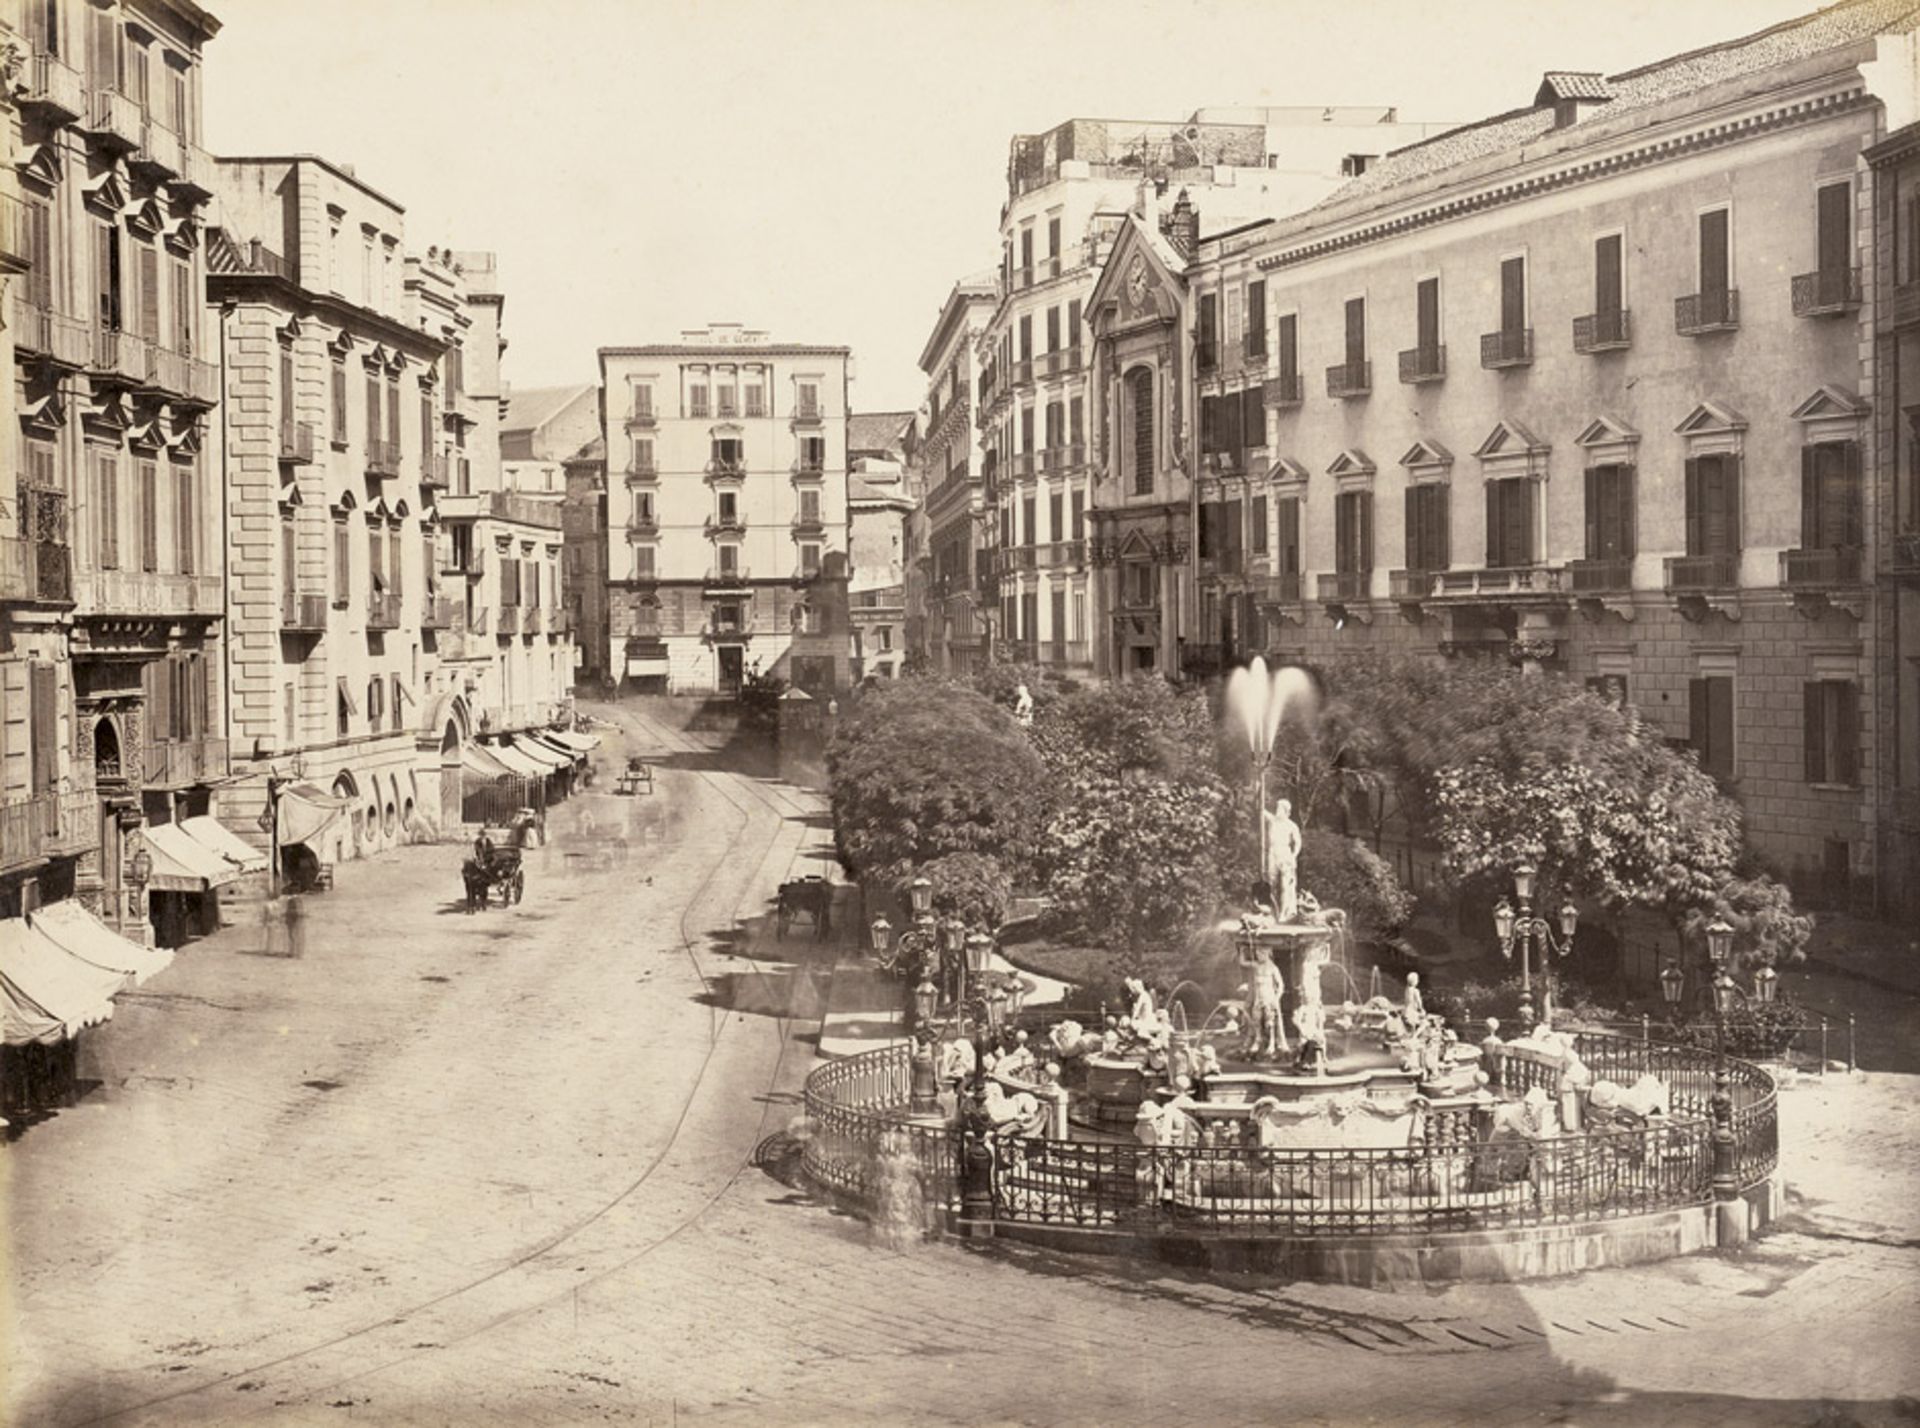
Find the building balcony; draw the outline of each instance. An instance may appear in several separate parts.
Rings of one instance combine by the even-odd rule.
[[[823,481],[825,473],[824,465],[801,460],[795,462],[791,469],[791,479],[797,483],[813,483]]]
[[[732,621],[713,621],[702,627],[700,637],[705,643],[726,642],[743,642],[751,639],[757,630],[753,622],[746,620]]]
[[[53,117],[69,121],[78,120],[88,112],[86,88],[81,74],[55,56],[43,53],[34,53],[26,70],[24,95],[21,100],[23,106],[38,109]]]
[[[650,431],[657,428],[659,421],[657,413],[651,409],[630,411],[625,420],[625,425],[629,431]]]
[[[1631,345],[1630,315],[1626,309],[1616,311],[1602,312],[1576,317],[1573,322],[1573,348],[1579,354],[1591,354],[1624,349]]]
[[[1399,381],[1408,384],[1420,384],[1444,380],[1446,368],[1446,349],[1444,344],[1405,350],[1399,353]]]
[[[625,484],[630,488],[655,485],[659,482],[659,468],[649,463],[644,465],[635,464],[628,467],[624,473]]]
[[[400,468],[400,450],[398,444],[387,439],[371,438],[367,442],[365,469],[368,476],[385,478],[398,477]]]
[[[501,636],[514,636],[522,633],[522,608],[514,605],[503,605],[497,610],[496,633]]]
[[[148,367],[144,385],[150,389],[211,405],[217,400],[218,371],[209,364],[199,362],[187,354],[159,345],[150,345]]]
[[[1825,590],[1859,585],[1862,579],[1863,549],[1857,546],[1837,546],[1825,548],[1784,550],[1779,555],[1781,587],[1792,590]]]
[[[1070,568],[1083,566],[1086,562],[1086,542],[1082,540],[1067,540],[1048,543],[1037,547],[1039,565],[1044,568]]]
[[[1429,569],[1400,569],[1389,571],[1389,594],[1392,599],[1407,603],[1417,603],[1434,597],[1439,588],[1441,571]]]
[[[1912,583],[1920,579],[1920,531],[1907,531],[1896,534],[1892,539],[1890,553],[1883,572],[1903,583]]]
[[[1371,389],[1371,362],[1365,360],[1336,364],[1326,369],[1326,387],[1330,398],[1348,399],[1367,396]]]
[[[321,633],[325,631],[328,617],[328,600],[324,594],[311,594],[283,590],[281,601],[281,630],[288,633]]]
[[[31,267],[31,254],[27,231],[28,210],[24,202],[14,195],[0,193],[0,273],[23,273]]]
[[[148,117],[142,125],[140,143],[129,156],[128,164],[151,179],[166,181],[176,179],[185,169],[184,145],[179,135],[172,129]]]
[[[1009,388],[1015,388],[1032,385],[1034,377],[1034,363],[1030,358],[1013,361],[1010,367]]]
[[[139,104],[131,97],[113,89],[95,88],[90,91],[87,113],[82,120],[84,128],[99,141],[131,152],[139,149],[144,137],[145,117]]]
[[[1631,589],[1632,577],[1632,560],[1627,558],[1574,559],[1567,567],[1571,591],[1577,595],[1595,595],[1625,593]]]
[[[393,630],[400,627],[402,614],[402,601],[398,592],[388,591],[374,591],[369,596],[367,610],[367,629],[377,631]]]
[[[803,406],[797,406],[791,418],[791,425],[796,428],[813,428],[821,426],[824,420],[823,410],[817,405]]]
[[[92,364],[92,330],[89,324],[60,312],[32,303],[20,285],[16,285],[11,307],[11,320],[16,353],[42,357],[57,366],[78,371]]]
[[[1533,360],[1533,333],[1531,328],[1517,328],[1484,334],[1481,338],[1481,364],[1483,368],[1496,370],[1530,365]]]
[[[1010,478],[1016,480],[1031,479],[1036,473],[1036,452],[1025,452],[1012,455],[1008,460],[1007,465]]]
[[[1284,373],[1279,376],[1266,380],[1262,387],[1264,404],[1270,408],[1282,408],[1300,405],[1303,401],[1304,385],[1302,376],[1298,373]]]
[[[746,473],[745,462],[738,460],[716,460],[708,461],[704,469],[706,480],[710,482],[738,482],[744,480]]]
[[[424,629],[443,631],[455,629],[462,623],[463,607],[461,602],[445,597],[431,595],[423,600],[422,625]]]
[[[704,584],[707,589],[723,589],[734,590],[747,588],[750,583],[750,572],[745,566],[730,567],[711,567],[706,573]]]
[[[535,605],[521,608],[520,634],[534,636],[544,633],[546,629],[546,609]]]
[[[98,846],[99,808],[93,789],[64,794],[49,793],[0,804],[0,872],[10,872],[53,857],[76,857]]]
[[[423,458],[420,483],[425,489],[444,490],[448,488],[450,476],[448,458],[444,452],[430,452]]]
[[[214,192],[215,164],[210,152],[188,141],[182,145],[182,164],[175,182],[175,189],[182,197],[195,201],[211,198]]]
[[[1862,303],[1861,275],[1858,267],[1813,272],[1793,276],[1791,280],[1791,297],[1793,313],[1798,317],[1836,315],[1856,310]]]
[[[823,518],[818,512],[809,513],[803,512],[793,516],[790,524],[791,530],[795,535],[819,535],[824,533],[825,525]]]
[[[1491,598],[1509,602],[1519,599],[1559,599],[1563,594],[1562,573],[1559,569],[1535,564],[1464,570],[1449,570],[1436,573],[1431,599],[1440,600],[1478,601]]]
[[[94,372],[118,378],[129,383],[143,385],[147,383],[152,369],[152,344],[131,333],[98,326],[93,334],[90,368]]]
[[[1319,574],[1316,582],[1317,598],[1323,604],[1344,604],[1364,601],[1370,597],[1371,571],[1348,571]]]
[[[147,744],[144,750],[142,782],[146,789],[182,789],[215,782],[226,777],[228,772],[228,740],[209,737],[193,740],[181,740]]]
[[[1693,336],[1735,330],[1739,325],[1738,290],[1729,290],[1701,293],[1677,298],[1675,305],[1675,324],[1677,334]]]
[[[1037,548],[1034,544],[1000,548],[995,554],[994,566],[997,573],[1004,574],[1012,572],[1034,570],[1038,567]]]
[[[703,529],[706,536],[711,539],[723,536],[743,536],[748,526],[743,516],[731,515],[710,516],[706,519]]]
[[[225,593],[223,580],[211,575],[154,573],[120,570],[93,570],[75,576],[76,603],[82,613],[93,615],[172,616],[217,616],[224,612]]]
[[[1665,583],[1669,592],[1731,590],[1738,588],[1740,556],[1737,551],[1710,554],[1667,557],[1665,564]]]
[[[625,527],[629,540],[643,540],[655,538],[660,534],[660,524],[657,517],[650,515],[634,515],[629,518]]]
[[[278,429],[278,459],[282,464],[310,465],[314,459],[315,440],[313,427],[310,423],[295,421],[282,421]]]
[[[1272,605],[1292,605],[1301,603],[1303,599],[1303,585],[1301,573],[1295,571],[1276,574],[1264,581],[1260,594],[1262,601]]]
[[[73,599],[71,550],[63,544],[10,536],[0,538],[0,601],[34,603],[67,604]]]

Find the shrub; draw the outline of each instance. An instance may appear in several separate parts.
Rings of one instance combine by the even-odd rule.
[[[1358,840],[1323,829],[1310,828],[1304,832],[1298,870],[1298,886],[1312,893],[1323,907],[1345,910],[1354,939],[1363,946],[1393,939],[1412,915],[1416,898],[1402,887],[1391,865]]]

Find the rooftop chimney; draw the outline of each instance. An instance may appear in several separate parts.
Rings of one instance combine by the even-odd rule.
[[[1595,72],[1548,72],[1544,77],[1534,99],[1535,107],[1552,106],[1554,118],[1553,128],[1559,130],[1581,121],[1602,105],[1611,102],[1614,96],[1605,76]]]
[[[1184,187],[1178,195],[1165,225],[1166,236],[1171,244],[1184,258],[1191,259],[1197,254],[1198,234],[1198,216]]]

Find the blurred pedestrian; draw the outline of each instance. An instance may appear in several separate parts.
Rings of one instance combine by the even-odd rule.
[[[298,894],[292,894],[285,899],[283,914],[287,937],[287,956],[298,958],[304,953],[304,897]]]

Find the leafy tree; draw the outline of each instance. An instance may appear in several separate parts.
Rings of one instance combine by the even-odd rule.
[[[1002,925],[1012,897],[1012,880],[1001,860],[985,854],[960,852],[947,854],[919,866],[916,875],[924,875],[932,882],[934,910],[939,916],[955,915],[970,927],[993,931]],[[900,883],[894,890],[904,906],[909,886]]]
[[[933,680],[880,681],[844,713],[827,753],[837,845],[843,861],[860,877],[894,885],[911,879],[916,869],[953,853],[989,856],[1016,878],[1029,866],[1050,809],[1046,772],[1030,741],[1010,716],[965,687]]]
[[[1305,829],[1298,867],[1299,887],[1311,892],[1322,906],[1346,911],[1352,937],[1363,945],[1381,942],[1398,934],[1413,913],[1415,898],[1402,887],[1392,867],[1359,840],[1321,828]]]

